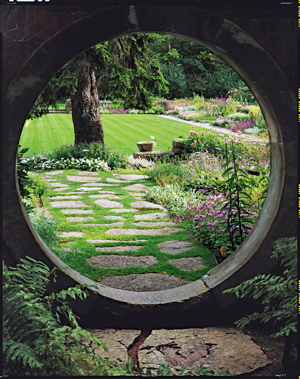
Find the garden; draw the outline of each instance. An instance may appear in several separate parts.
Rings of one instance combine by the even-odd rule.
[[[20,140],[17,169],[21,200],[33,226],[47,246],[67,265],[88,278],[111,287],[134,291],[157,291],[187,284],[199,279],[234,253],[254,227],[267,195],[271,167],[267,126],[258,104],[249,89],[229,67],[204,49],[188,41],[183,42],[175,37],[137,35],[123,37],[97,45],[63,67],[49,83],[37,100],[25,123]],[[4,343],[6,373],[28,375],[78,375],[154,375],[133,369],[131,360],[124,368],[95,354],[95,346],[106,348],[102,342],[80,327],[67,302],[67,298],[84,299],[87,295],[86,287],[80,286],[49,295],[45,289],[57,269],[51,271],[41,262],[28,258],[21,261],[16,268],[4,269],[5,328]],[[296,298],[295,239],[275,242],[273,256],[282,258],[283,269],[279,276],[263,275],[252,279],[231,290],[238,297],[246,296],[262,300],[262,311],[236,321],[241,328],[254,320],[269,324],[274,337],[285,339],[285,366],[289,365],[296,328],[293,306]],[[102,95],[111,100],[87,115],[87,109],[78,98],[83,81],[78,64],[91,69],[90,76],[102,77],[102,83],[96,83]],[[180,139],[182,152],[150,160],[132,157],[138,141],[156,140],[157,150],[170,151],[173,139]],[[91,139],[92,132],[83,134],[88,118],[91,131],[95,125],[99,133]],[[160,365],[156,375],[171,375],[170,368]],[[139,278],[131,288],[126,279],[130,277]],[[96,90],[89,95],[90,104],[94,103]],[[152,278],[151,287],[145,288],[146,278]],[[207,370],[201,366],[196,375],[206,374]],[[140,60],[149,66],[141,70]],[[142,86],[135,86],[137,78],[142,82]],[[183,55],[187,48],[191,56]],[[114,84],[118,76],[119,86]]]

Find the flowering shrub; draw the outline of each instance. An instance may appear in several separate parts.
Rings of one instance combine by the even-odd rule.
[[[41,157],[37,158],[33,157],[31,158],[27,158],[27,163],[33,163],[33,168],[36,169],[48,170],[65,169],[75,169],[91,171],[109,171],[110,169],[107,163],[99,159],[77,158],[62,158],[59,160],[52,159],[48,159],[45,157]]]
[[[254,124],[250,121],[237,121],[232,125],[230,126],[230,130],[234,132],[235,132],[239,131],[244,132],[245,129],[249,128]]]
[[[134,159],[132,154],[131,156],[130,156],[126,158],[129,165],[129,167],[138,169],[142,167],[143,168],[147,168],[152,169],[154,166],[154,162],[146,159],[138,158]]]
[[[235,121],[251,121],[251,119],[249,115],[250,114],[245,113],[237,112],[239,113],[234,113],[229,115],[228,118],[233,119]]]
[[[192,113],[198,113],[198,111],[183,111],[179,113],[178,117],[182,119],[184,119],[184,116]]]
[[[123,108],[119,109],[109,109],[109,112],[112,114],[128,114],[128,110],[126,110]]]

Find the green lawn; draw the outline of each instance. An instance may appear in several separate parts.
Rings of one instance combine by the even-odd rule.
[[[111,115],[105,114],[101,116],[104,132],[105,144],[114,148],[122,154],[129,155],[138,150],[136,143],[140,141],[151,141],[151,136],[153,136],[157,142],[157,150],[172,150],[172,140],[181,136],[186,137],[190,130],[190,125],[179,121],[171,120],[153,115]],[[48,153],[53,149],[62,145],[70,145],[74,143],[74,133],[73,129],[72,116],[68,114],[49,114],[37,119],[26,121],[20,140],[20,144],[23,148],[30,147],[27,155]]]

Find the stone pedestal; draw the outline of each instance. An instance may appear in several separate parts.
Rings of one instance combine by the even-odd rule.
[[[173,145],[172,150],[175,155],[181,155],[183,150],[185,140],[181,139],[176,139],[178,140],[173,140]]]
[[[141,153],[142,152],[154,151],[154,150],[156,146],[156,141],[140,141],[142,142],[137,142],[137,145]]]
[[[158,158],[162,157],[166,155],[170,155],[175,154],[171,151],[148,151],[144,152],[134,152],[132,157],[136,159],[139,158],[150,160],[154,160],[154,158]]]

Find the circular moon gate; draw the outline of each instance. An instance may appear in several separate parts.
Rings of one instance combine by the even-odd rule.
[[[44,262],[50,267],[57,266],[61,268],[56,283],[52,283],[52,290],[60,290],[79,283],[94,285],[87,300],[75,302],[71,305],[79,314],[86,315],[98,309],[122,316],[132,313],[143,315],[153,312],[159,316],[162,321],[162,326],[167,326],[173,313],[197,309],[201,311],[225,308],[235,300],[232,296],[224,295],[223,291],[261,273],[269,272],[277,261],[270,258],[273,243],[277,238],[296,235],[296,217],[293,216],[295,199],[293,194],[296,183],[296,154],[295,147],[296,133],[295,116],[296,100],[288,80],[277,64],[265,50],[248,34],[233,22],[207,11],[187,6],[153,6],[149,7],[115,6],[94,13],[78,21],[59,31],[40,46],[24,65],[7,89],[4,99],[4,119],[5,123],[3,139],[4,163],[4,183],[3,198],[5,255],[9,263],[18,261],[27,255]],[[252,231],[235,253],[201,279],[178,288],[153,292],[137,292],[114,289],[89,280],[67,266],[46,246],[32,226],[21,203],[18,188],[16,172],[16,156],[20,137],[24,121],[36,98],[60,67],[81,52],[96,44],[120,35],[149,32],[170,34],[188,39],[209,49],[229,64],[247,84],[259,102],[268,126],[271,150],[271,175],[268,193],[264,206]]]

